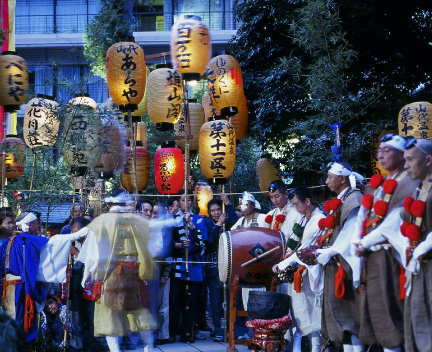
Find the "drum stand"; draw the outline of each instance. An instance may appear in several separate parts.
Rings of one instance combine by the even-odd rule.
[[[239,351],[235,347],[235,342],[239,342],[235,340],[235,324],[237,316],[242,317],[248,317],[248,314],[246,310],[237,310],[236,306],[237,300],[237,295],[239,287],[239,276],[235,275],[233,282],[229,288],[229,323],[228,327],[229,335],[229,344],[226,349],[226,352],[235,352]],[[277,278],[275,276],[272,280],[270,287],[266,287],[266,290],[271,291],[276,291]]]

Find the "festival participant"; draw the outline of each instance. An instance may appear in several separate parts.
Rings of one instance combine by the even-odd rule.
[[[432,297],[432,251],[432,141],[423,139],[409,139],[405,145],[406,149],[404,153],[406,171],[411,179],[420,181],[419,187],[413,192],[412,196],[405,199],[401,216],[403,222],[399,233],[393,233],[387,239],[399,252],[402,264],[406,267],[406,294],[404,310],[405,351],[410,352],[418,351],[423,352],[432,351],[432,307],[431,303]]]
[[[146,219],[151,219],[153,211],[153,205],[149,200],[145,199],[141,201],[141,216],[148,218]]]
[[[363,256],[363,270],[360,288],[360,322],[359,337],[361,341],[368,345],[379,343],[386,351],[402,351],[404,342],[403,321],[403,310],[404,282],[400,283],[401,268],[393,249],[384,238],[383,233],[388,237],[399,231],[399,219],[403,201],[414,192],[419,182],[410,178],[404,168],[405,160],[403,156],[405,148],[405,139],[399,135],[387,134],[381,140],[378,150],[378,159],[382,168],[388,172],[385,178],[380,175],[375,175],[371,178],[369,191],[363,198],[357,221],[359,225],[353,237],[357,256]]]
[[[56,346],[63,346],[64,338],[64,331],[71,332],[71,325],[69,321],[66,321],[67,314],[66,313],[66,306],[62,305],[60,299],[57,297],[52,295],[48,295],[47,299],[46,304],[41,315],[41,326],[42,334],[46,337],[50,337],[54,342]]]
[[[302,216],[296,227],[302,234],[300,241],[296,250],[284,260],[273,267],[273,272],[278,273],[286,269],[287,267],[296,263],[300,265],[294,275],[294,284],[291,293],[291,309],[294,325],[296,329],[296,335],[305,336],[309,339],[312,352],[319,352],[321,349],[321,316],[322,312],[321,307],[317,302],[322,300],[323,284],[323,273],[320,265],[309,265],[301,261],[297,255],[298,251],[311,245],[316,244],[320,233],[318,222],[326,216],[312,203],[312,195],[309,189],[305,187],[297,187],[289,192],[289,197],[291,202]],[[301,352],[301,343],[294,343],[293,351]]]
[[[83,245],[77,260],[83,262],[85,266],[82,284],[84,287],[87,281],[95,281],[95,288],[104,287],[100,292],[100,300],[97,301],[94,314],[94,332],[96,337],[105,336],[111,352],[120,352],[120,336],[125,336],[132,332],[139,332],[144,344],[144,352],[150,352],[154,350],[152,340],[151,331],[156,325],[148,309],[144,307],[146,301],[142,296],[142,281],[152,279],[153,263],[147,248],[149,233],[149,224],[147,219],[128,212],[126,206],[128,198],[125,193],[120,193],[116,196],[106,198],[105,202],[111,206],[110,211],[94,219],[89,225],[89,234]]]
[[[317,260],[324,268],[324,281],[322,315],[322,335],[337,344],[344,344],[344,350],[363,351],[364,345],[358,338],[359,329],[358,296],[357,289],[359,282],[360,259],[350,252],[351,237],[356,225],[356,220],[361,202],[362,194],[356,187],[356,179],[362,181],[364,177],[352,171],[351,167],[346,162],[334,162],[328,171],[326,183],[330,190],[336,193],[337,197],[325,202],[325,210],[330,213],[326,218],[324,223],[326,228],[317,243],[323,248],[317,250],[318,255]]]
[[[13,231],[15,227],[15,216],[10,208],[1,208],[0,211],[0,244],[4,242],[7,238],[13,235]]]
[[[75,234],[56,236],[49,239],[35,235],[38,223],[37,218],[33,213],[23,213],[16,223],[23,232],[9,237],[2,245],[0,249],[1,253],[0,269],[1,281],[1,288],[3,293],[2,308],[25,329],[27,341],[31,341],[37,337],[38,323],[38,312],[43,308],[47,294],[45,283],[60,283],[66,281],[66,272],[70,243],[86,235],[88,231],[86,227]]]
[[[296,222],[298,222],[300,215],[296,209],[288,199],[288,191],[285,183],[280,180],[275,180],[269,185],[268,189],[271,202],[276,208],[270,211],[265,217],[266,227],[276,230],[280,230],[284,235],[291,251],[295,248],[299,240],[299,239],[293,232],[293,227]]]
[[[241,195],[240,201],[241,217],[237,221],[231,228],[233,230],[238,228],[259,227],[267,227],[265,221],[266,215],[260,213],[256,211],[262,209],[259,203],[251,193],[247,192],[243,192],[242,197]]]
[[[192,200],[192,194],[184,195],[184,190],[178,193],[181,194],[180,201],[180,209],[177,214],[181,216],[181,225],[173,229],[173,247],[174,267],[171,272],[170,285],[170,316],[169,327],[171,339],[175,339],[179,330],[180,315],[182,314],[183,328],[182,335],[179,341],[190,343],[194,342],[195,338],[192,334],[192,328],[195,322],[197,301],[202,290],[202,285],[204,277],[203,256],[205,247],[202,241],[206,239],[206,230],[204,220],[202,217],[196,214],[191,214]],[[188,234],[186,239],[186,230],[187,228]]]
[[[214,342],[222,342],[224,339],[224,330],[221,325],[221,320],[223,316],[223,285],[219,278],[218,267],[218,258],[219,238],[223,230],[223,225],[228,230],[237,220],[237,216],[234,208],[226,195],[222,194],[219,199],[215,198],[209,201],[207,205],[209,215],[205,221],[207,229],[207,238],[204,242],[206,247],[205,256],[205,286],[209,289],[212,318],[214,329]],[[222,212],[222,204],[225,203],[226,208],[226,212]]]
[[[60,232],[60,234],[69,234],[71,233],[71,229],[70,224],[71,220],[76,217],[83,217],[85,212],[85,211],[82,205],[78,204],[73,204],[72,208],[71,206],[70,214],[69,218],[65,221],[65,225],[63,227]]]

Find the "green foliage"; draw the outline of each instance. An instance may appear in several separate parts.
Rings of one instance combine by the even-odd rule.
[[[89,64],[92,73],[106,78],[105,63],[106,53],[110,46],[117,42],[124,41],[132,32],[132,27],[130,22],[126,18],[124,14],[127,8],[128,0],[120,0],[116,1],[106,0],[101,0],[101,9],[99,13],[87,27],[84,37],[84,47],[83,54]]]
[[[369,156],[370,138],[377,128],[395,128],[399,109],[405,104],[416,99],[428,99],[426,93],[430,91],[430,79],[427,60],[421,60],[424,54],[430,53],[432,19],[430,10],[419,1],[405,3],[401,6],[392,6],[389,1],[378,2],[336,1],[318,0],[302,1],[247,0],[236,2],[236,13],[242,25],[233,41],[232,50],[242,67],[245,90],[249,105],[251,131],[261,142],[265,150],[278,152],[278,156],[287,171],[318,171],[330,161],[331,154],[330,149],[334,142],[334,133],[327,125],[339,121],[343,122],[341,139],[344,158],[361,172],[369,172]]]

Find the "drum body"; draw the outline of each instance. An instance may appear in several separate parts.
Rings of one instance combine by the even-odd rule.
[[[244,287],[265,286],[270,287],[273,276],[277,275],[272,272],[272,266],[280,262],[286,249],[284,235],[282,232],[264,228],[252,227],[233,230],[222,233],[219,240],[218,263],[219,276],[221,281],[227,284],[231,284],[237,274],[239,277],[239,284]],[[252,259],[273,249],[271,253],[243,267],[241,265]]]

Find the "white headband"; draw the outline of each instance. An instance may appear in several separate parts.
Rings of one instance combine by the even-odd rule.
[[[261,209],[260,203],[259,203],[251,193],[244,191],[246,192],[243,192],[241,199],[240,197],[241,209],[243,211],[245,211],[248,203],[246,202],[250,201],[255,203],[255,208],[259,210]]]
[[[347,176],[349,179],[351,188],[355,188],[356,186],[356,179],[360,181],[358,182],[362,182],[364,178],[364,177],[357,173],[348,169],[341,164],[335,162],[334,164],[333,162],[328,172],[338,176]]]
[[[26,215],[23,219],[16,223],[17,226],[20,227],[23,232],[27,232],[29,230],[29,226],[27,224],[35,220],[37,220],[37,218],[34,214],[30,212],[30,213]]]
[[[398,135],[394,135],[388,140],[383,141],[381,142],[389,145],[400,151],[404,151],[405,149],[405,145],[406,141],[402,136]]]

